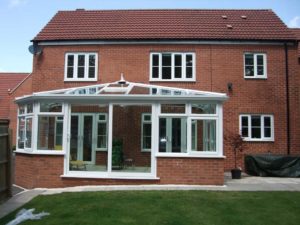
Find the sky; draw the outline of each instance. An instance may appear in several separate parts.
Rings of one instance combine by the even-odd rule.
[[[91,9],[174,9],[178,8],[189,9],[272,9],[283,21],[287,26],[300,28],[300,0],[252,0],[248,1],[244,0],[0,0],[0,72],[32,72],[32,55],[28,52],[28,47],[35,36],[47,23],[54,15],[59,10],[74,10],[78,8]]]

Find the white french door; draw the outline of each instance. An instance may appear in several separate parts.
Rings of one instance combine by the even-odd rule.
[[[186,152],[186,137],[187,127],[186,122],[186,118],[177,118],[161,117],[159,120],[160,125],[159,128],[159,151],[162,152]]]
[[[71,133],[70,154],[71,160],[81,160],[87,163],[95,163],[95,146],[96,132],[95,114],[89,113],[78,113],[71,115]]]

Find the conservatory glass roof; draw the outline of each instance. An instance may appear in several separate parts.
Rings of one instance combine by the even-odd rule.
[[[222,93],[201,91],[197,90],[178,88],[155,85],[139,83],[129,82],[122,79],[115,82],[109,83],[86,86],[63,89],[41,92],[36,92],[31,95],[24,96],[19,98],[16,98],[16,102],[21,102],[25,100],[44,99],[48,98],[51,99],[75,99],[77,98],[82,99],[86,98],[101,99],[110,99],[114,98],[123,99],[157,99],[155,100],[164,99],[164,100],[171,99],[198,99],[225,100],[228,98],[226,94]]]

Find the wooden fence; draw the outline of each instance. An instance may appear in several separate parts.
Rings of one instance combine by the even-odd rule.
[[[9,129],[9,121],[5,120],[0,120],[0,200],[11,196],[12,194],[12,151],[11,136],[11,132]]]

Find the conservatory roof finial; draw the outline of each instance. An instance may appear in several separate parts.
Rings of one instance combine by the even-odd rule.
[[[123,73],[121,73],[121,77],[119,81],[117,82],[120,84],[126,84],[126,79],[125,81]]]

